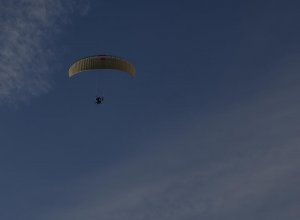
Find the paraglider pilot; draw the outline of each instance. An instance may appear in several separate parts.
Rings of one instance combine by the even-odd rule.
[[[96,96],[96,102],[94,103],[98,104],[102,104],[103,100],[104,102],[104,97],[102,96]]]

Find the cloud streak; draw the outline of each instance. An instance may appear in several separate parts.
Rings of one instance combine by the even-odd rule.
[[[1,30],[0,37],[0,44],[1,48],[0,53],[0,103],[4,101],[9,102],[11,97],[17,98],[25,101],[29,98],[39,95],[48,91],[51,87],[50,76],[53,71],[51,64],[55,51],[52,49],[55,41],[55,38],[59,30],[74,8],[75,2],[58,0],[13,0],[3,2],[0,9],[0,26]]]
[[[125,161],[111,168],[108,172],[88,177],[82,177],[78,184],[78,191],[74,191],[74,200],[71,206],[52,211],[52,214],[42,219],[57,220],[101,219],[114,220],[129,220],[133,219],[148,220],[152,219],[165,220],[172,219],[176,220],[185,219],[189,220],[208,219],[220,220],[233,219],[288,219],[295,220],[300,218],[299,205],[300,193],[298,185],[300,184],[299,171],[300,164],[299,157],[300,153],[299,144],[299,118],[300,104],[296,102],[299,91],[299,82],[294,77],[291,81],[279,84],[260,92],[256,98],[230,107],[225,111],[217,115],[212,115],[204,122],[185,122],[180,128],[177,135],[165,133],[165,137],[171,136],[176,138],[157,139],[151,143],[143,144],[145,148],[150,150],[133,161]]]

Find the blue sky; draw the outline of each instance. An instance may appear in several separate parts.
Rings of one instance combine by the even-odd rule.
[[[299,71],[300,3],[289,1],[146,1],[112,1],[12,0],[1,5],[0,10],[0,73],[0,218],[16,220],[65,220],[96,219],[119,220],[140,219],[175,220],[278,219],[299,220],[300,185],[299,112]],[[70,80],[67,74],[68,68],[73,61],[81,57],[95,54],[110,54],[125,57],[136,66],[137,75],[134,79],[123,73],[112,71],[82,73]],[[97,84],[96,79],[100,81],[100,88],[105,97],[105,103],[100,106],[94,104]]]

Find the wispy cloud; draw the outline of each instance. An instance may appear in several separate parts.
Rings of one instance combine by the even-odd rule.
[[[51,86],[49,74],[53,72],[51,60],[54,56],[55,51],[52,49],[55,42],[57,32],[61,27],[71,11],[74,10],[75,1],[51,0],[13,0],[1,2],[0,10],[0,44],[1,48],[0,53],[0,102],[7,101],[13,96],[15,101],[17,99],[25,100],[33,96],[37,96],[49,90]]]
[[[67,220],[92,219],[123,220],[139,219],[144,220],[166,220],[231,219],[269,219],[287,219],[294,220],[299,219],[300,192],[299,187],[300,182],[299,169],[300,165],[299,130],[299,119],[300,104],[295,101],[300,91],[298,82],[294,79],[288,82],[278,84],[259,93],[255,99],[233,106],[222,113],[215,115],[211,114],[207,120],[202,119],[201,123],[191,120],[181,125],[175,139],[158,139],[146,144],[149,151],[132,161],[126,161],[109,170],[107,174],[100,173],[92,177],[82,177],[73,196],[77,202],[73,201],[72,205],[52,211],[45,219]],[[175,137],[166,132],[164,136]]]

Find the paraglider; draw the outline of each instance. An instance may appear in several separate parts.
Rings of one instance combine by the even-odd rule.
[[[94,55],[96,56],[91,56],[83,58],[80,59],[72,64],[69,69],[68,73],[69,77],[71,77],[75,75],[84,71],[110,69],[119,70],[125,72],[131,76],[133,77],[136,75],[136,71],[134,66],[126,60],[122,58],[117,56],[107,55]],[[96,99],[96,104],[102,104],[104,100],[104,96],[98,96],[97,94]]]
[[[96,96],[96,102],[94,103],[98,104],[102,104],[103,100],[104,102],[104,97],[102,96]]]

